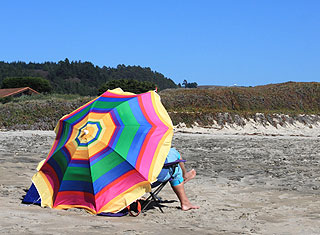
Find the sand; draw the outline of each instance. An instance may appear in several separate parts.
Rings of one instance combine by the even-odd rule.
[[[173,144],[187,161],[187,169],[195,168],[198,173],[195,179],[185,185],[188,196],[193,203],[202,207],[198,210],[184,212],[179,209],[179,202],[169,186],[164,189],[160,196],[165,199],[163,215],[158,209],[151,209],[136,218],[128,216],[119,218],[102,217],[91,215],[81,209],[59,210],[30,205],[21,204],[22,197],[31,184],[31,178],[35,172],[38,162],[45,158],[49,151],[54,138],[54,131],[16,131],[0,132],[0,234],[99,234],[103,233],[114,234],[320,234],[320,139],[316,132],[311,135],[295,135],[285,132],[276,134],[235,132],[220,132],[212,130],[206,134],[197,134],[201,130],[194,130],[178,129],[174,137]],[[181,132],[196,132],[191,134]]]
[[[234,123],[232,124],[226,123],[222,126],[217,123],[207,127],[201,127],[198,123],[194,123],[193,128],[187,128],[184,123],[179,123],[175,128],[176,132],[189,133],[195,133],[217,135],[250,135],[273,136],[293,136],[316,137],[320,137],[320,122],[315,121],[311,123],[307,123],[307,117],[305,122],[294,120],[291,122],[283,122],[282,124],[272,125],[267,122],[260,123],[262,122],[251,120],[253,119],[245,120],[241,120],[243,121],[241,126]],[[278,118],[274,120],[275,123],[279,122]],[[308,118],[312,119],[313,115]]]

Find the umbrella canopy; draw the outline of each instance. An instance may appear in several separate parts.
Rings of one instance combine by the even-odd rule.
[[[160,101],[159,95],[153,91],[141,94],[126,93],[119,89],[109,90],[102,95],[60,119],[56,129],[56,138],[46,159],[38,168],[38,172],[33,176],[32,180],[36,187],[41,198],[41,205],[53,208],[64,209],[75,207],[84,208],[95,214],[103,212],[117,212],[129,205],[145,193],[151,190],[150,184],[155,181],[161,170],[170,148],[173,134],[173,126],[170,118]]]

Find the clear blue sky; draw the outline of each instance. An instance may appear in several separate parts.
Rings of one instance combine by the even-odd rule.
[[[189,82],[196,82],[200,85],[259,85],[291,81],[320,82],[320,1],[316,0],[232,0],[200,0],[122,1],[118,0],[92,1],[71,0],[57,1],[22,1],[12,0],[10,1],[1,1],[0,12],[0,61],[14,61],[37,62],[52,61],[57,62],[66,58],[73,60],[89,61],[98,66],[104,65],[114,67],[119,64],[144,66],[159,72],[179,83],[185,79]]]

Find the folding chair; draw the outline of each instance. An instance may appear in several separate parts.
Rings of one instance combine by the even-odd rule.
[[[143,203],[141,207],[141,213],[145,211],[149,205],[153,202],[159,209],[162,213],[164,213],[161,207],[160,202],[161,204],[161,200],[158,196],[158,195],[163,188],[164,188],[167,183],[172,181],[173,180],[172,176],[174,175],[176,168],[180,162],[184,162],[187,160],[182,160],[180,159],[173,162],[167,163],[165,163],[162,170],[160,174],[167,174],[169,171],[170,175],[170,178],[167,180],[163,182],[157,181],[152,184],[151,183],[151,188],[155,190],[151,191],[149,196]],[[171,168],[171,173],[170,171]]]

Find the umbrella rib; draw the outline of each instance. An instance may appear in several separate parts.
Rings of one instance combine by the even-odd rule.
[[[97,211],[96,200],[96,196],[94,192],[92,177],[91,164],[89,157],[88,160],[89,170],[91,183],[93,195],[94,196],[94,200],[93,204],[96,211]],[[89,148],[87,148],[88,156],[90,156],[90,153]]]
[[[51,156],[55,154],[56,152],[60,150],[65,146],[69,144],[71,142],[75,140],[72,139],[71,141],[70,137],[70,135],[66,142],[63,142],[65,143],[61,146],[63,147],[57,148],[55,149]],[[70,125],[70,128],[80,130],[76,128],[72,125],[73,124],[64,121],[66,124]],[[60,135],[59,139],[61,137]]]
[[[132,170],[135,170],[144,180],[149,182],[150,183],[148,180],[148,179],[145,178],[135,167],[136,166],[134,166],[121,155],[118,151],[113,148],[109,146],[110,148],[111,149],[116,153],[126,162],[134,169]]]

